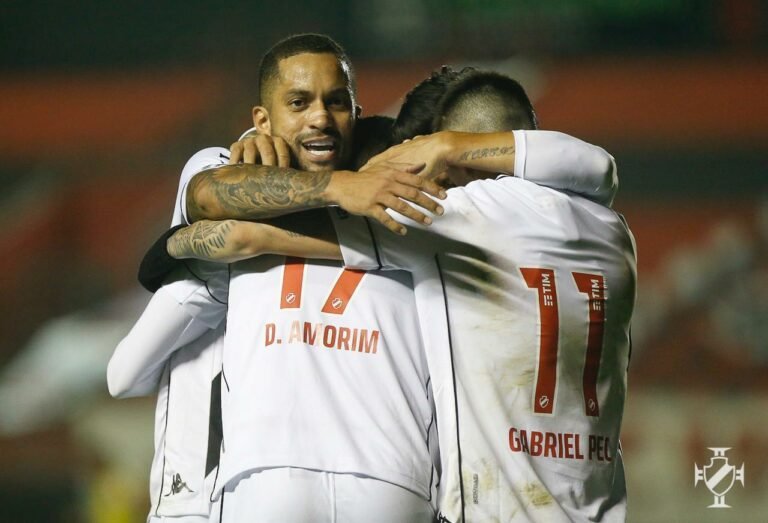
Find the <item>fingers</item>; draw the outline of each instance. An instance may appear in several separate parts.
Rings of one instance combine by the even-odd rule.
[[[273,143],[272,138],[266,135],[258,135],[255,139],[256,144],[255,145],[258,151],[258,154],[261,159],[261,165],[273,166],[277,164],[277,157]]]
[[[282,138],[276,137],[272,139],[277,158],[277,163],[279,167],[291,167],[291,160],[290,149],[285,141]]]
[[[243,145],[241,141],[237,141],[230,145],[230,158],[228,164],[232,165],[236,164],[241,161],[243,152]]]
[[[240,141],[243,145],[243,156],[242,161],[246,164],[254,164],[257,162],[259,155],[259,151],[256,146],[254,142],[255,138],[250,138],[250,137]]]
[[[378,221],[388,229],[396,234],[401,235],[405,235],[407,231],[406,227],[399,223],[386,213],[383,208],[379,207],[372,213],[372,217]]]
[[[445,199],[447,195],[444,189],[439,184],[432,180],[412,174],[401,172],[396,175],[395,179],[398,183],[415,188],[439,199]]]
[[[402,215],[407,217],[417,222],[420,222],[429,225],[432,223],[432,219],[428,216],[407,203],[403,200],[394,196],[390,196],[385,202],[386,206]]]

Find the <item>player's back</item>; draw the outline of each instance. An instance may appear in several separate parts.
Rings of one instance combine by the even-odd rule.
[[[274,255],[232,264],[224,359],[224,381],[223,399],[224,441],[219,485],[247,471],[286,466],[368,476],[393,483],[429,497],[432,464],[426,439],[433,412],[428,395],[428,378],[412,290],[411,276],[404,272],[389,271],[381,273],[344,270],[337,262],[311,262]]]
[[[209,516],[216,469],[219,461],[220,430],[219,402],[221,355],[224,331],[223,326],[209,332],[170,356],[159,385],[155,417],[155,450],[150,475],[151,517]]]
[[[635,258],[633,240],[621,217],[610,209],[578,197],[509,177],[475,182],[452,193],[449,212],[460,213],[465,226],[456,228],[451,237],[466,243],[456,243],[438,257],[444,282],[457,385],[459,439],[466,521],[508,520],[563,521],[593,518],[624,519],[625,488],[618,440],[626,387],[626,372],[629,356],[629,326],[635,295]]]

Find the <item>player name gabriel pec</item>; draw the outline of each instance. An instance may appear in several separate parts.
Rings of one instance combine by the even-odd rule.
[[[613,461],[610,454],[609,437],[591,434],[586,438],[582,438],[582,434],[576,433],[565,433],[519,429],[512,426],[509,431],[509,447],[512,452],[521,452],[536,457],[547,457],[582,460],[586,458],[593,461],[608,462]],[[581,447],[585,439],[587,440],[586,448]]]
[[[264,346],[288,344],[298,344],[363,353],[376,354],[380,335],[380,330],[337,326],[328,324],[305,322],[293,320],[287,328],[287,338],[284,331],[278,331],[276,323],[266,323],[265,328],[265,339]]]

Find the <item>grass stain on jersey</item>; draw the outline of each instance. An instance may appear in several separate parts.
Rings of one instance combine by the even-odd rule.
[[[521,492],[530,502],[534,507],[542,507],[551,505],[554,501],[551,495],[544,487],[544,486],[537,482],[532,482],[524,485]]]

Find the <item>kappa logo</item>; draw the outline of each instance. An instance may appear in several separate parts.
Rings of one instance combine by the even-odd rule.
[[[185,488],[189,493],[194,493],[182,479],[179,473],[177,473],[173,476],[173,480],[170,489],[170,491],[163,496],[165,497],[181,493]]]
[[[725,503],[725,496],[737,481],[744,487],[744,464],[742,463],[739,469],[729,463],[729,461],[725,454],[731,448],[709,448],[714,454],[710,459],[710,463],[700,469],[695,463],[695,487],[702,480],[708,489],[714,496],[714,503],[707,508],[732,508]]]

